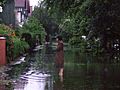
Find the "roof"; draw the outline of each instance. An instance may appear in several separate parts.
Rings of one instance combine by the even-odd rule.
[[[30,4],[29,0],[15,0],[15,7],[25,7],[27,10],[30,6]]]
[[[28,10],[29,13],[30,11],[30,4],[29,0],[15,0],[15,7],[20,7],[24,8]]]
[[[25,1],[27,0],[15,0],[15,7],[25,7]]]

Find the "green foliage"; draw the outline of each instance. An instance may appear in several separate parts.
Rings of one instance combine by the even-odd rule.
[[[87,36],[87,40],[93,40],[93,42],[96,42],[95,40],[98,38],[101,40],[97,43],[102,44],[98,46],[104,48],[107,46],[107,42],[109,42],[109,40],[107,41],[105,38],[112,40],[119,39],[120,33],[120,12],[120,0],[68,0],[70,1],[64,0],[46,0],[44,1],[51,16],[52,17],[54,16],[56,20],[54,21],[61,21],[56,23],[63,27],[60,27],[61,33],[57,33],[62,35],[66,40],[67,41],[69,41],[71,45],[75,46],[79,46],[80,48],[84,47],[81,45],[84,45],[84,42],[89,43],[89,41],[82,40],[81,36]],[[62,15],[63,16],[59,18],[61,12]],[[69,22],[66,22],[66,19],[69,19]],[[96,47],[94,47],[95,51],[94,49],[95,53]],[[94,44],[98,45],[96,43]]]
[[[89,30],[93,32],[94,33],[93,36],[90,37],[92,37],[96,35],[99,37],[99,35],[104,35],[106,32],[106,34],[109,33],[112,35],[117,34],[115,35],[119,35],[120,34],[119,30],[120,26],[120,16],[119,18],[120,14],[120,5],[119,7],[120,1],[118,0],[96,0],[98,1],[93,1],[90,5],[90,7],[86,10],[88,11],[87,15],[91,18],[91,22],[89,24]]]
[[[51,19],[49,17],[46,9],[41,7],[35,7],[35,8],[32,14],[32,17],[36,18],[40,24],[41,23],[44,27],[45,26],[50,22],[47,22]]]
[[[61,31],[57,34],[62,34],[63,37],[65,41],[69,42],[72,46],[76,47],[80,47],[80,51],[83,52],[84,52],[87,45],[87,41],[81,37],[83,36],[87,36],[89,32],[87,26],[88,28],[88,26],[90,22],[91,18],[90,19],[87,15],[87,10],[91,4],[93,2],[90,0],[71,0],[67,1],[63,0],[45,0],[46,6],[47,4],[48,11],[52,17],[55,16],[56,21],[59,21],[57,20],[61,21],[56,23],[58,23],[61,29],[60,29]],[[57,18],[61,15],[57,12],[61,12],[63,15],[61,16],[63,17]],[[59,20],[60,18],[61,20]]]
[[[54,19],[56,16],[55,15],[52,16],[52,15],[50,15],[50,11],[48,12],[47,9],[44,6],[42,7],[42,5],[40,5],[39,7],[35,7],[34,11],[33,12],[32,14],[33,17],[35,17],[39,21],[39,23],[41,23],[43,26],[44,27],[45,31],[47,34],[53,35],[54,33],[57,32],[57,29],[58,29],[58,25],[55,23],[58,22],[59,20]],[[63,15],[59,15],[59,17]],[[50,15],[50,16],[49,16]]]
[[[6,0],[0,0],[0,4],[4,3]]]
[[[14,38],[13,37],[14,43],[14,48],[13,49],[14,53],[14,57],[16,57],[23,53],[30,48],[29,47],[29,46],[27,42],[20,40],[20,38],[16,38],[18,37]]]
[[[20,31],[21,35],[24,33],[28,33],[33,36],[31,37],[34,38],[38,33],[41,37],[40,40],[44,40],[45,36],[45,31],[43,27],[35,17],[30,17],[28,21],[29,22],[26,22],[23,26]]]
[[[12,29],[8,26],[1,24],[0,25],[0,35],[2,35],[6,37],[7,44],[6,42],[7,46],[7,57],[8,61],[10,61],[12,56],[13,57],[15,58],[21,54],[19,53],[24,53],[25,51],[25,50],[29,49],[29,47],[28,43],[24,42],[26,41],[22,41],[21,42],[20,37],[16,36],[14,30]]]
[[[74,5],[78,3],[74,3],[71,7],[73,8],[69,8],[67,13],[66,14],[68,18],[69,16],[70,21],[64,24],[64,26],[63,30],[69,34],[69,41],[71,45],[76,46],[82,48],[83,51],[85,47],[84,43],[87,42],[80,37],[85,36],[89,35],[88,34],[87,27],[89,23],[90,20],[86,14],[86,10],[89,6],[91,2],[90,0],[84,0],[84,2],[83,0],[79,6]],[[72,13],[73,12],[75,13]]]
[[[0,24],[0,34],[4,34],[8,35],[8,34],[12,33],[13,30],[8,26],[4,25],[5,24]]]

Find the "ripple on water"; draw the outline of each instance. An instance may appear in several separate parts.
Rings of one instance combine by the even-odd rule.
[[[48,81],[48,77],[49,78],[52,76],[49,74],[38,72],[37,72],[30,70],[32,71],[28,71],[25,75],[21,75],[21,76],[18,81],[14,83],[15,87],[14,85],[14,90],[34,90],[32,89],[37,90],[45,90],[46,85]]]

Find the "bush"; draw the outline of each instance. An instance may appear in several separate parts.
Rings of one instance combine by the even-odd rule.
[[[20,30],[19,29],[21,36],[23,33],[27,33],[31,35],[34,40],[36,38],[36,34],[37,35],[41,36],[39,38],[41,41],[41,43],[44,42],[45,36],[45,29],[44,29],[42,24],[40,23],[39,22],[35,17],[31,17],[28,19],[28,23],[27,21]]]
[[[22,40],[19,39],[21,38],[16,38],[18,37],[14,38],[13,37],[14,43],[14,50],[13,48],[14,57],[16,57],[20,55],[21,54],[25,53],[27,49],[28,51],[29,47],[29,44],[26,42]]]
[[[27,42],[20,40],[20,37],[16,36],[15,31],[8,26],[1,24],[0,25],[0,34],[1,36],[5,36],[6,38],[7,44],[6,42],[7,48],[7,61],[9,62],[13,59],[20,55],[22,53],[24,53],[28,48],[29,50],[29,46]]]

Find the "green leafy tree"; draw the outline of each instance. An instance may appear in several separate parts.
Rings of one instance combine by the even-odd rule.
[[[45,36],[44,38],[45,35],[45,31],[42,25],[42,24],[39,23],[38,19],[37,19],[34,17],[30,17],[28,20],[23,26],[20,31],[22,36],[22,33],[30,33],[28,34],[32,35],[33,39],[38,33],[41,37],[40,38],[40,40],[44,41]]]
[[[68,41],[73,45],[81,47],[85,41],[80,37],[85,36],[87,36],[87,40],[90,40],[85,42],[90,44],[92,40],[92,43],[99,43],[100,44],[99,47],[105,49],[107,48],[109,43],[110,43],[112,48],[115,48],[111,45],[116,41],[114,40],[119,40],[120,42],[120,22],[120,0],[68,0],[44,0],[44,2],[48,11],[49,15],[54,18],[56,22],[59,26],[59,30],[58,34],[62,34],[67,40],[65,41]],[[66,19],[69,19],[69,22],[66,22]],[[90,45],[93,46],[92,44]]]
[[[92,2],[87,10],[87,14],[90,19],[89,26],[88,24],[89,33],[88,38],[91,39],[96,38],[100,38],[101,43],[101,47],[105,49],[107,48],[108,43],[112,43],[109,41],[113,41],[114,43],[114,40],[119,39],[120,33],[120,29],[119,31],[120,25],[120,5],[119,7],[120,1],[118,0],[95,0],[97,1],[92,0]]]
[[[7,1],[5,0],[0,0],[1,5],[4,1]]]
[[[68,1],[64,0],[45,0],[49,12],[52,13],[51,16],[54,15],[58,15],[58,17],[60,16],[60,14],[56,14],[60,11],[62,13],[62,17],[60,18],[55,18],[56,19],[61,19],[61,22],[56,22],[63,27],[59,27],[63,29],[60,29],[63,34],[65,34],[66,37],[64,38],[67,38],[73,46],[74,45],[79,45],[82,40],[81,41],[81,37],[82,35],[86,35],[88,34],[87,30],[87,26],[89,23],[89,19],[86,15],[86,9],[88,8],[91,1],[92,0],[72,0]],[[66,20],[69,20],[69,22],[66,22]],[[52,12],[53,11],[55,12]]]
[[[36,18],[37,20],[38,18],[39,24],[40,22],[43,26],[47,34],[52,34],[50,35],[54,34],[55,31],[56,33],[58,26],[57,24],[56,24],[54,19],[50,17],[49,18],[49,14],[47,10],[45,10],[47,9],[41,6],[38,7],[35,7],[34,12],[33,10],[32,16]]]

